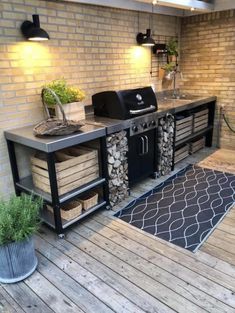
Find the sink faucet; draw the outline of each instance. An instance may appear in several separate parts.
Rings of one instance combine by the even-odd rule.
[[[176,65],[174,70],[172,74],[173,76],[173,93],[172,97],[175,99],[177,99],[179,97],[179,93],[177,92],[176,85],[176,77],[177,73],[181,73],[180,74],[182,73],[178,70],[178,66]]]

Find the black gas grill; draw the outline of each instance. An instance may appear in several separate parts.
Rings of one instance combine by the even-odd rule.
[[[94,115],[118,119],[130,119],[130,126],[128,130],[129,135],[128,142],[129,147],[128,158],[128,172],[129,184],[130,186],[141,179],[155,173],[156,155],[156,130],[158,122],[155,112],[157,109],[157,102],[155,94],[151,87],[145,87],[136,89],[117,91],[108,91],[95,94],[92,98],[92,102],[94,107]]]
[[[146,87],[142,88],[117,91],[107,91],[96,94],[92,96],[92,103],[94,107],[94,114],[98,116],[103,116],[111,118],[120,119],[128,119],[148,113],[153,112],[157,110],[157,102],[155,94],[152,87]]]

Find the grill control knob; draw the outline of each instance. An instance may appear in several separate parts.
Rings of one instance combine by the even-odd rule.
[[[153,119],[151,122],[151,126],[155,126],[156,124],[156,123]]]
[[[147,123],[142,123],[143,130],[144,129],[148,128],[147,127]]]
[[[137,132],[138,131],[138,127],[137,126],[133,126],[132,128],[133,132]]]

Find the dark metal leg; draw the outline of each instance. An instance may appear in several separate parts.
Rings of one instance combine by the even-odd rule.
[[[60,205],[58,191],[57,179],[56,175],[55,162],[55,157],[54,153],[48,153],[47,156],[47,160],[49,176],[51,190],[52,204],[52,205],[54,212],[55,229],[57,233],[62,235],[63,234],[63,230],[61,218],[60,209]]]
[[[208,105],[209,111],[209,117],[208,124],[209,126],[213,126],[214,124],[215,108],[215,102],[213,102]],[[213,129],[209,131],[206,135],[206,145],[207,147],[211,147],[213,142]]]
[[[213,137],[213,130],[209,131],[206,135],[206,142],[205,143],[206,147],[212,147]]]
[[[175,165],[175,151],[176,147],[175,149],[176,141],[176,119],[174,115],[174,127],[173,142],[173,149],[172,162],[171,171],[174,171]]]
[[[106,137],[101,137],[100,140],[101,151],[102,175],[106,180],[103,186],[104,199],[106,202],[107,203],[106,205],[108,208],[110,203],[109,200],[109,194],[108,177],[108,165],[107,154]]]
[[[8,151],[11,167],[11,168],[13,179],[14,186],[16,195],[19,196],[20,194],[21,193],[19,189],[17,188],[16,183],[19,182],[19,174],[16,157],[15,150],[14,142],[7,140]]]

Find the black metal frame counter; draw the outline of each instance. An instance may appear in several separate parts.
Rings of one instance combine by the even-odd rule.
[[[212,142],[214,113],[216,100],[217,98],[214,96],[204,97],[205,96],[186,95],[182,98],[178,99],[173,99],[170,92],[168,90],[167,92],[157,93],[158,106],[158,110],[154,112],[143,115],[146,119],[150,119],[154,121],[158,121],[167,119],[167,117],[172,116],[173,120],[173,125],[169,129],[173,129],[172,134],[167,134],[168,137],[172,137],[173,141],[173,147],[172,145],[173,153],[171,161],[167,155],[167,158],[169,162],[169,170],[174,170],[174,157],[175,145],[180,146],[184,144],[205,135],[206,141],[206,146],[211,146]],[[198,109],[200,110],[204,107],[209,107],[209,116],[208,127],[192,134],[184,139],[176,143],[175,140],[176,133],[175,132],[175,116],[182,114],[186,112],[191,113]],[[95,116],[91,114],[87,119],[87,122],[94,125],[106,127],[107,135],[115,134],[122,130],[127,131],[127,134],[131,134],[130,133],[137,117],[135,118],[125,120],[111,119],[113,118]],[[157,141],[156,143],[159,147],[160,134],[158,128],[157,135]],[[156,151],[157,164],[156,169],[159,168],[158,163],[161,159]],[[164,130],[165,136],[166,134],[166,130]]]
[[[23,192],[41,196],[46,204],[50,204],[53,208],[53,213],[49,214],[45,208],[42,213],[42,219],[45,223],[53,228],[59,235],[63,236],[64,230],[69,226],[95,211],[101,208],[109,208],[109,194],[107,178],[108,176],[107,161],[106,131],[105,127],[99,127],[92,125],[85,125],[80,132],[66,136],[56,136],[45,138],[38,138],[33,135],[33,126],[29,126],[13,130],[5,131],[5,136],[7,143],[14,185],[16,194],[19,195]],[[57,179],[57,174],[55,164],[56,160],[55,151],[93,141],[95,138],[99,148],[99,160],[100,158],[99,176],[95,179],[85,184],[66,193],[59,195]],[[31,170],[26,176],[21,175],[19,165],[20,163],[19,156],[16,152],[16,145],[22,149],[21,158],[27,159],[28,148],[32,152],[39,151],[45,153],[51,193],[47,193],[35,187],[33,183]],[[98,187],[102,189],[102,196],[98,201],[91,209],[71,220],[63,220],[61,216],[61,206],[75,199],[81,194]]]

